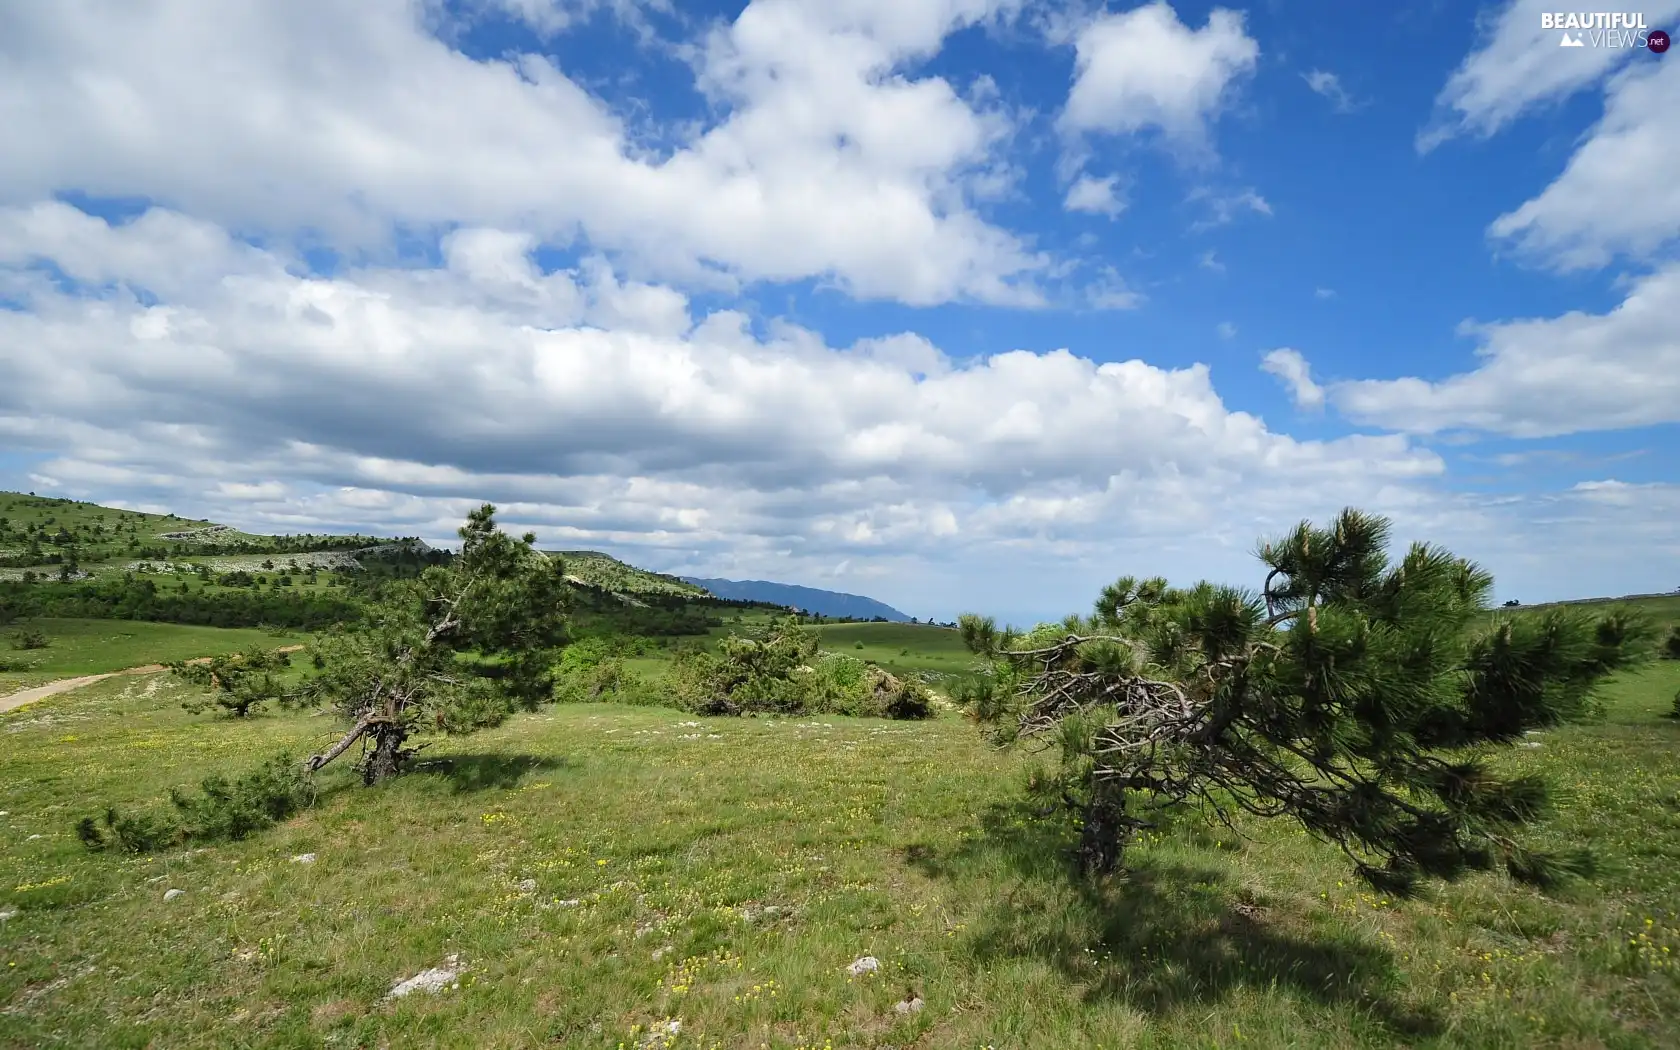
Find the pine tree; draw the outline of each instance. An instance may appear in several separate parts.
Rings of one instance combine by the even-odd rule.
[[[1079,861],[1088,873],[1112,872],[1142,820],[1138,805],[1194,804],[1228,825],[1237,813],[1289,818],[1346,852],[1363,878],[1386,893],[1406,894],[1424,877],[1450,878],[1503,865],[1517,879],[1542,885],[1589,866],[1585,855],[1553,856],[1523,848],[1515,834],[1544,811],[1547,786],[1536,776],[1500,777],[1488,765],[1493,748],[1590,712],[1594,688],[1606,675],[1651,653],[1651,626],[1619,610],[1597,617],[1571,610],[1496,615],[1487,609],[1493,579],[1477,566],[1438,547],[1419,544],[1391,564],[1388,520],[1348,509],[1326,530],[1305,523],[1257,552],[1268,570],[1259,594],[1207,583],[1181,590],[1160,579],[1123,578],[1102,591],[1093,614],[1019,634],[971,614],[960,621],[965,644],[988,659],[989,672],[963,695],[978,717],[999,727],[1002,739],[1059,743],[1062,766],[1044,786],[1081,815]]]
[[[290,664],[289,654],[280,649],[270,651],[257,650],[245,653],[217,656],[201,662],[174,662],[167,665],[172,674],[193,684],[210,690],[209,696],[196,698],[183,703],[184,709],[196,714],[216,705],[237,717],[245,717],[254,708],[282,695],[282,687],[276,673]]]
[[[566,637],[567,587],[560,562],[534,550],[535,535],[516,540],[497,529],[492,504],[473,512],[459,532],[463,550],[446,566],[430,566],[415,579],[396,582],[359,625],[335,631],[312,647],[325,667],[302,687],[306,700],[336,706],[350,727],[332,747],[308,760],[310,770],[319,769],[360,743],[365,751],[360,767],[365,782],[371,784],[397,773],[417,749],[404,746],[412,736],[430,733],[461,734],[496,725],[519,709],[529,710],[552,698],[551,668]]]

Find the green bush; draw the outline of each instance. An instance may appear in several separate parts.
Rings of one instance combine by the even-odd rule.
[[[289,653],[278,650],[216,656],[204,662],[175,662],[168,665],[172,674],[190,683],[210,690],[209,696],[194,698],[183,703],[183,707],[191,713],[200,713],[215,705],[241,718],[271,698],[282,695],[276,676],[277,670],[290,665]]]
[[[921,683],[898,677],[848,655],[820,652],[815,634],[783,622],[757,636],[734,636],[725,640],[717,653],[690,650],[679,654],[671,676],[671,693],[681,708],[700,714],[834,714],[898,718],[926,718],[933,713],[930,694]]]
[[[659,703],[659,693],[652,683],[623,664],[626,655],[639,655],[645,648],[646,639],[588,638],[569,645],[562,653],[555,670],[554,696],[558,702],[585,702],[606,701],[640,705],[650,705]]]
[[[1670,659],[1680,660],[1680,624],[1675,624],[1670,626],[1669,632],[1663,644],[1662,654],[1665,658]]]
[[[313,787],[300,764],[284,753],[273,758],[255,770],[231,781],[221,775],[204,778],[196,795],[175,787],[168,793],[174,812],[126,814],[107,808],[101,820],[84,816],[76,825],[76,834],[86,847],[95,850],[113,848],[135,853],[146,853],[194,842],[239,840],[292,816],[313,799]]]
[[[46,648],[51,644],[44,633],[36,629],[25,629],[13,636],[12,647],[17,650],[34,650]]]

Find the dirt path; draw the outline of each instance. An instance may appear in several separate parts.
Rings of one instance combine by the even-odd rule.
[[[52,696],[98,682],[114,676],[143,674],[161,672],[167,669],[163,664],[149,664],[111,672],[63,679],[35,687],[25,689],[0,698],[0,713],[5,713]],[[279,652],[293,652],[303,649],[302,645],[280,647]],[[211,657],[202,657],[186,661],[190,663],[202,663],[210,661]]]

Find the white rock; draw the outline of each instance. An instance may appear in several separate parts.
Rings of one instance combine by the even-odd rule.
[[[648,1050],[659,1046],[666,1040],[678,1035],[682,1028],[682,1022],[676,1018],[666,1022],[653,1025],[647,1034],[642,1037],[640,1045]]]
[[[171,888],[164,893],[164,901],[172,900],[184,895],[185,891],[178,888]]]
[[[875,957],[865,956],[857,959],[848,966],[848,971],[854,976],[859,976],[865,973],[874,972],[880,969],[880,963]]]
[[[1544,745],[1538,741],[1523,741],[1518,742],[1517,746],[1527,749],[1538,749]]]
[[[387,998],[401,998],[418,991],[437,993],[447,987],[458,986],[457,982],[464,970],[459,964],[459,956],[454,953],[446,957],[444,965],[426,970],[409,978],[396,982],[387,994]]]
[[[32,834],[27,837],[26,841],[32,841],[40,839],[44,837],[42,834],[36,833],[38,834]]]
[[[918,996],[908,1000],[898,1002],[895,1006],[895,1011],[901,1014],[907,1014],[918,1012],[924,1008],[925,1004],[923,999]]]
[[[303,854],[295,855],[291,858],[291,862],[302,864],[313,864],[316,860],[316,854],[312,853],[305,853]]]
[[[13,908],[0,909],[0,922],[7,921],[15,917],[19,914],[18,910]]]
[[[657,961],[669,953],[674,950],[673,946],[667,945],[655,950],[652,954],[652,960]],[[0,913],[0,918],[8,917],[6,913]]]
[[[524,893],[534,893],[537,888],[537,881],[533,878],[526,878],[517,883],[517,888]]]
[[[565,899],[554,902],[556,905],[562,907],[575,907],[579,906],[583,903],[581,899]]]

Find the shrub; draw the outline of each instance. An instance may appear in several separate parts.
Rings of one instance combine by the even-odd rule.
[[[216,656],[205,662],[176,662],[168,665],[172,674],[211,691],[208,697],[196,698],[182,703],[185,710],[197,714],[215,705],[241,718],[270,698],[281,695],[275,671],[290,664],[289,654],[275,650]]]
[[[286,819],[313,800],[313,787],[300,764],[285,754],[274,757],[255,770],[231,781],[221,775],[204,778],[196,795],[175,787],[169,791],[173,812],[126,814],[108,808],[101,819],[83,817],[76,824],[77,836],[87,848],[95,850],[114,848],[127,852],[145,853],[193,842],[241,839]]]
[[[1680,624],[1675,624],[1670,626],[1669,632],[1663,644],[1663,656],[1668,659],[1680,660]]]
[[[12,647],[17,650],[36,650],[46,648],[51,644],[45,633],[37,629],[25,629],[13,636]]]
[[[759,637],[739,636],[726,639],[717,654],[693,650],[680,652],[671,676],[672,694],[681,708],[700,714],[742,714],[752,712],[791,714],[836,714],[899,718],[926,718],[932,714],[931,697],[922,683],[900,678],[848,655],[819,652],[816,635],[787,623],[773,626]]]

